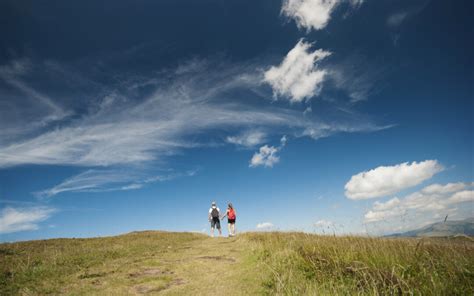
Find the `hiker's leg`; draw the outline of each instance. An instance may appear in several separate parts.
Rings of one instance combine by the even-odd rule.
[[[214,227],[211,227],[211,237],[214,237]]]
[[[232,236],[233,235],[232,230],[232,224],[230,223],[228,223],[228,230],[229,236]]]
[[[220,237],[222,234],[220,222],[220,220],[217,220],[216,222],[216,226],[218,230],[219,234]]]
[[[231,227],[232,225],[232,235],[235,236],[235,223],[236,222],[232,223]]]

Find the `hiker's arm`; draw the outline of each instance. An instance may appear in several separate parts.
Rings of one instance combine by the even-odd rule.
[[[227,215],[227,213],[221,217],[221,220],[223,220]]]

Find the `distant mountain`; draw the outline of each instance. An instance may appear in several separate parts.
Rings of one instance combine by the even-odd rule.
[[[453,221],[439,222],[431,224],[422,228],[406,232],[387,235],[389,237],[442,237],[459,235],[463,235],[474,236],[474,218],[471,218],[463,220],[457,221]]]

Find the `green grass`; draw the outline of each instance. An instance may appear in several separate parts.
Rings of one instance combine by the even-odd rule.
[[[474,244],[471,239],[393,239],[319,236],[300,233],[244,233],[235,238],[210,238],[201,234],[156,232],[133,233],[114,237],[83,239],[60,239],[0,244],[0,295],[105,295],[155,294],[180,295],[188,294],[201,295],[228,293],[239,295],[342,295],[355,294],[378,295],[474,295]]]

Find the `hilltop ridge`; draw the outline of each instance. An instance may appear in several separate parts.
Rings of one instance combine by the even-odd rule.
[[[85,239],[54,239],[0,244],[0,295],[7,295],[157,295],[202,295],[232,293],[236,295],[300,295],[379,294],[468,295],[474,293],[474,243],[470,240],[458,240],[399,238],[373,238],[348,236],[338,237],[292,232],[243,233],[233,238],[211,238],[203,234],[144,231],[112,237]]]

